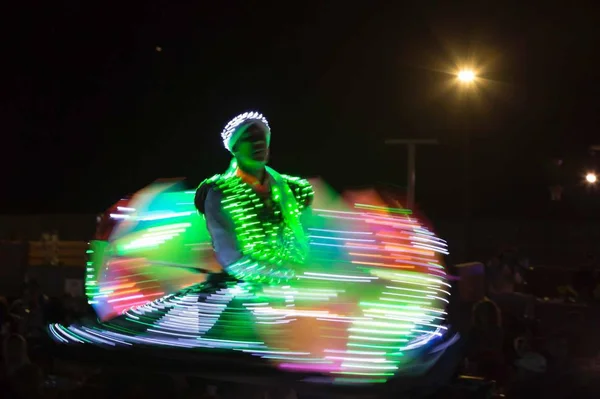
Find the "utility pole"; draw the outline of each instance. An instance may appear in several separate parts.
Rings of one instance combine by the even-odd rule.
[[[385,140],[385,145],[406,145],[408,153],[407,166],[407,202],[405,207],[408,209],[413,209],[415,204],[416,169],[416,155],[417,145],[437,145],[440,143],[435,139],[389,139]]]

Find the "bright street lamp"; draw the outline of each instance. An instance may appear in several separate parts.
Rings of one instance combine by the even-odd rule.
[[[588,172],[585,178],[587,183],[591,184],[595,184],[597,181],[597,176],[595,173],[591,172],[589,174]]]
[[[469,69],[465,69],[460,71],[459,71],[457,76],[460,81],[464,83],[469,83],[473,82],[476,78],[476,75],[474,71]]]
[[[470,149],[470,127],[466,125],[464,135],[464,151],[463,166],[464,170],[463,203],[464,221],[463,225],[464,229],[464,245],[463,249],[465,257],[469,255],[469,246],[471,233],[470,218],[471,220],[470,207],[471,196],[470,192],[471,188],[470,175],[471,160]],[[464,68],[458,71],[456,76],[457,80],[456,85],[460,91],[471,92],[477,88],[477,76],[474,69]],[[467,117],[467,124],[469,124]]]

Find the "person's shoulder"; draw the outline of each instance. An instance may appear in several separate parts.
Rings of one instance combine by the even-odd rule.
[[[195,199],[195,204],[198,211],[203,214],[204,212],[204,205],[207,199],[211,201],[220,201],[231,194],[236,190],[232,190],[239,185],[240,179],[234,174],[227,172],[223,174],[216,174],[200,183],[196,190]]]
[[[222,185],[223,180],[223,176],[220,174],[216,174],[211,177],[206,179],[199,184],[196,191],[194,202],[197,209],[200,213],[204,214],[205,210],[205,204],[206,200],[211,193],[214,194],[219,192]]]
[[[289,175],[281,174],[282,177],[290,187],[305,189],[309,189],[312,190],[312,186],[308,180],[304,178]]]
[[[312,203],[314,195],[314,191],[312,186],[308,180],[303,178],[287,175],[281,175],[292,191],[297,199],[304,206],[310,206]]]
[[[211,177],[204,180],[198,185],[197,190],[197,191],[202,190],[207,190],[212,188],[218,185],[218,182],[222,179],[222,175],[220,174],[216,174],[212,176]]]

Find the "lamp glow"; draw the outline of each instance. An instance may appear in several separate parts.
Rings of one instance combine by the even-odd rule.
[[[587,174],[585,178],[587,183],[591,184],[595,184],[597,181],[597,175],[594,173],[591,172]]]
[[[458,74],[458,78],[461,82],[468,83],[472,82],[475,80],[476,76],[474,71],[472,70],[461,70]]]

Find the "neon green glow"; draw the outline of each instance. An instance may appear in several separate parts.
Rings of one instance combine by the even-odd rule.
[[[229,272],[244,282],[231,284],[202,301],[198,300],[205,274],[201,269],[216,267],[206,223],[194,210],[194,193],[168,183],[155,185],[138,193],[132,202],[133,212],[118,225],[109,242],[91,242],[85,291],[104,321],[123,313],[121,318],[92,327],[56,327],[53,331],[65,339],[88,342],[93,339],[84,334],[90,330],[104,341],[179,346],[192,348],[237,350],[269,359],[284,369],[301,370],[320,370],[336,377],[338,382],[382,382],[395,373],[412,372],[418,363],[419,343],[443,334],[444,307],[450,291],[443,272],[442,252],[426,246],[436,244],[435,238],[405,210],[385,208],[375,197],[368,204],[363,194],[359,206],[343,201],[321,182],[314,200],[312,186],[305,180],[273,173],[275,181],[269,196],[262,196],[236,176],[233,163],[232,168],[205,181],[223,194],[223,208],[232,221],[243,259],[228,268]],[[311,209],[307,206],[313,199],[315,204]]]

